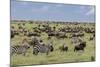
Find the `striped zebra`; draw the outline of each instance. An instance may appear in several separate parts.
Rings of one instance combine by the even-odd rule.
[[[47,56],[49,53],[50,52],[52,52],[54,48],[53,47],[52,45],[43,45],[37,44],[39,45],[35,45],[33,48],[33,53],[34,55],[38,55],[39,51],[41,53],[46,53]]]
[[[29,50],[30,46],[26,45],[17,45],[15,46],[11,46],[11,55],[16,54],[23,54],[25,57],[25,55],[27,51],[28,48]]]

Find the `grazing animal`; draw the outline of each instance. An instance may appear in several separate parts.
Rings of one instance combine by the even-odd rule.
[[[89,41],[90,40],[93,40],[94,38],[95,37],[90,37]]]
[[[26,35],[29,37],[34,36],[36,36],[40,37],[40,34],[36,32],[30,32]]]
[[[11,29],[11,38],[15,38],[13,37],[15,36],[13,31]]]
[[[78,42],[78,38],[76,37],[72,37],[71,40],[72,43],[77,43]]]
[[[34,55],[38,55],[39,51],[41,53],[46,53],[47,56],[49,53],[50,52],[52,52],[54,48],[53,47],[52,45],[43,45],[37,44],[39,45],[35,45],[33,48],[33,53]]]
[[[34,46],[39,44],[39,40],[35,37],[31,37],[31,41],[29,43],[30,45],[34,47]]]
[[[89,40],[94,40],[95,38],[95,34],[91,35],[93,36],[90,36]]]
[[[95,57],[93,56],[91,56],[91,61],[95,61]]]
[[[84,49],[86,46],[86,42],[81,42],[80,44],[75,46],[74,48],[74,52],[77,51],[81,50],[84,51]]]
[[[39,43],[40,43],[40,45],[46,46],[45,45],[41,39]]]
[[[55,51],[54,50],[54,48],[52,44],[50,44],[46,46],[50,49],[51,52]]]
[[[60,32],[55,36],[58,38],[67,38],[66,33]]]
[[[63,45],[58,48],[62,51],[66,51],[67,53],[68,49],[68,46],[64,44],[65,45]]]
[[[50,37],[51,36],[55,36],[57,34],[54,32],[48,32],[48,36]]]
[[[14,29],[11,29],[11,38],[14,38],[15,35],[19,35],[18,31]]]
[[[11,46],[11,55],[16,54],[14,53],[19,54],[23,54],[25,57],[25,55],[27,51],[27,49],[31,48],[30,47],[29,45],[18,45],[14,46]]]
[[[80,37],[84,36],[84,33],[79,33],[81,32],[72,34],[71,38],[72,37]]]

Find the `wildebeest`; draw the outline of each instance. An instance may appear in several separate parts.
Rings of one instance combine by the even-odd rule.
[[[72,36],[71,41],[74,45],[80,42],[82,42],[82,39],[81,39],[77,37],[73,37]]]
[[[15,36],[13,31],[11,29],[11,38],[13,38]]]
[[[19,35],[18,30],[14,29],[11,29],[11,38],[14,38],[15,35]]]
[[[84,36],[84,33],[78,32],[80,33],[76,33],[72,34],[71,38],[72,37],[80,37]]]
[[[53,46],[49,44],[50,45],[43,45],[37,44],[39,45],[35,45],[33,48],[33,53],[34,55],[38,55],[39,51],[41,53],[46,53],[46,55],[48,55],[50,51],[51,52],[54,50]]]
[[[66,51],[67,53],[68,49],[68,46],[65,44],[61,46],[58,48],[62,51]]]
[[[34,47],[34,46],[39,44],[39,41],[37,37],[33,37],[33,35],[29,41],[28,40],[29,45]]]
[[[91,36],[89,39],[89,40],[93,40],[95,38]]]
[[[16,54],[23,54],[25,57],[25,55],[27,51],[30,47],[29,45],[18,45],[14,46],[11,46],[11,55]]]
[[[86,42],[82,42],[77,45],[75,45],[74,50],[74,52],[77,51],[81,50],[84,51],[84,49],[86,46]]]
[[[58,32],[56,35],[57,38],[67,38],[66,32]]]
[[[95,33],[95,28],[86,28],[83,30],[87,33]]]
[[[27,36],[29,37],[34,36],[39,36],[37,37],[41,36],[40,33],[34,32],[28,32]]]
[[[90,36],[89,40],[94,40],[95,38],[95,34],[91,35],[93,36]]]
[[[54,31],[50,31],[49,33],[48,31],[48,36],[56,36],[57,33]]]

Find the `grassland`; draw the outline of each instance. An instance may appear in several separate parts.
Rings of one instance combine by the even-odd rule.
[[[40,53],[36,56],[32,54],[32,48],[29,49],[26,56],[20,55],[14,54],[16,55],[11,56],[11,65],[30,65],[45,64],[59,63],[63,63],[76,62],[80,62],[89,61],[94,61],[92,60],[91,60],[91,56],[95,57],[95,40],[91,40],[91,42],[89,39],[92,34],[87,33],[83,32],[85,33],[84,37],[81,38],[86,41],[87,45],[84,52],[80,51],[78,52],[74,52],[73,48],[74,49],[73,43],[72,45],[71,40],[70,38],[58,39],[54,37],[51,38],[53,39],[47,40],[47,34],[43,32],[42,34],[41,32],[41,37],[38,38],[42,39],[46,44],[49,43],[51,41],[53,41],[54,51],[52,52],[48,55],[47,55],[44,53]],[[19,35],[19,36],[15,36],[15,37],[11,39],[11,45],[16,45],[20,43],[21,43],[22,39],[27,36]],[[69,49],[67,52],[61,52],[58,48],[64,43],[66,43],[68,45]],[[30,24],[27,22],[24,27],[30,30],[33,28],[38,26],[39,25],[35,23],[31,24]],[[64,27],[68,26],[70,25],[68,24],[58,24],[58,26],[55,25],[57,24],[55,23],[51,23],[50,25],[51,27],[55,26],[57,27],[56,31],[57,30],[59,29],[57,28]],[[89,24],[87,24],[84,26],[85,25],[80,23],[78,26],[85,27],[83,28],[88,27],[94,27],[93,25]],[[14,26],[17,30],[18,28],[18,23],[20,23],[21,25],[21,22],[17,22],[17,23],[11,22],[11,26]],[[77,26],[78,25],[73,25],[73,24],[69,26],[73,27]],[[70,36],[70,33],[67,33],[68,36]],[[42,23],[40,24],[44,24],[46,23]]]

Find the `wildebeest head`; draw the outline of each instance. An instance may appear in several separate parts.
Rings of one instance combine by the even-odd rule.
[[[79,45],[83,47],[86,47],[86,42],[81,42]]]

